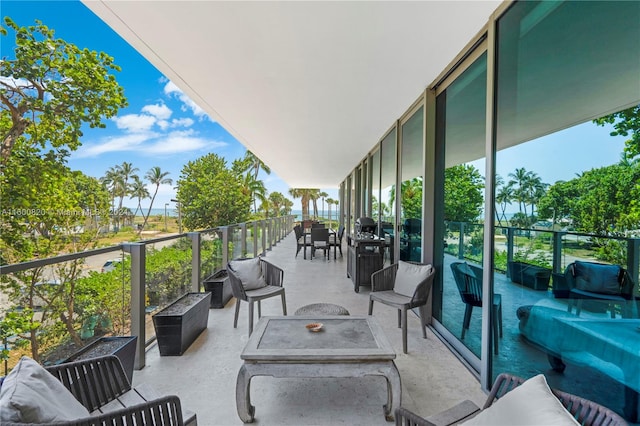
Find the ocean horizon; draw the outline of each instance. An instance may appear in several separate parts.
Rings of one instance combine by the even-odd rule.
[[[152,208],[149,216],[155,216],[160,215],[164,217],[165,212],[165,208]],[[167,208],[166,213],[168,217],[178,217],[178,213],[177,209],[173,208]],[[138,210],[135,217],[142,217],[147,214],[148,208],[143,208],[142,211]],[[291,214],[296,216],[296,219],[300,219],[302,216],[302,210],[292,210]],[[324,216],[322,215],[322,211],[318,212],[318,217],[328,219],[328,211],[325,209]],[[331,215],[334,220],[336,219],[336,212],[332,209]],[[135,208],[127,207],[133,212],[135,212]]]

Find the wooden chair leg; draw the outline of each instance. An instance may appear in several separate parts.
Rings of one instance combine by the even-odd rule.
[[[402,316],[402,337],[403,349],[403,353],[407,354],[408,353],[407,348],[407,309],[406,307],[401,310]]]
[[[237,324],[238,320],[240,306],[241,300],[238,298],[236,298],[235,314],[234,319],[234,328],[237,328]]]

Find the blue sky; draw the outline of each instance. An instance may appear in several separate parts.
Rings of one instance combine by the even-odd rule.
[[[175,184],[185,163],[212,152],[226,159],[229,166],[234,159],[243,157],[246,149],[217,123],[213,121],[182,92],[79,1],[42,1],[2,0],[0,12],[2,17],[9,16],[20,26],[33,25],[36,18],[55,31],[56,36],[80,47],[108,53],[122,69],[115,77],[124,90],[130,106],[120,110],[118,116],[105,121],[106,129],[83,129],[82,146],[70,156],[68,163],[70,168],[81,171],[90,176],[101,177],[109,167],[129,162],[139,169],[137,173],[141,178],[151,167],[159,166],[175,183],[161,187],[154,203],[154,208],[164,208],[164,203],[169,203],[169,209],[175,208],[170,199],[175,198]],[[261,176],[269,192],[278,191],[291,198],[288,194],[289,186],[273,173]],[[13,56],[13,45],[4,42],[12,40],[10,36],[3,38],[0,53],[2,57]],[[337,189],[324,189],[332,198],[337,198]],[[294,210],[301,210],[300,199],[294,199]],[[135,208],[137,201],[131,201],[127,206]],[[142,206],[147,208],[150,200],[146,200]],[[151,195],[154,188],[149,188]]]
[[[33,25],[35,19],[39,19],[56,31],[56,36],[84,48],[108,53],[123,70],[116,75],[118,81],[124,88],[129,104],[116,118],[106,121],[107,129],[85,129],[81,148],[72,154],[68,163],[71,168],[95,177],[101,177],[108,168],[128,161],[138,168],[141,178],[153,165],[169,172],[174,184],[161,187],[153,207],[162,208],[168,202],[170,210],[174,205],[169,199],[175,198],[175,183],[184,164],[212,152],[224,157],[230,165],[233,160],[244,155],[246,149],[219,125],[211,120],[176,87],[79,1],[42,1],[2,0],[0,16],[9,16],[21,26]],[[609,136],[610,128],[599,127],[588,122],[521,145],[501,151],[497,156],[497,171],[506,181],[517,166],[538,173],[545,183],[571,179],[579,172],[619,162],[625,137],[613,138]],[[278,191],[288,196],[288,186],[273,173],[261,176],[269,192]],[[1,57],[12,56],[13,47],[3,39],[0,51]],[[484,176],[484,160],[472,162]],[[338,198],[337,188],[325,189],[332,198]],[[293,210],[301,210],[300,199],[295,199]],[[135,208],[136,202],[132,201],[128,205]],[[149,199],[142,206],[148,206]]]

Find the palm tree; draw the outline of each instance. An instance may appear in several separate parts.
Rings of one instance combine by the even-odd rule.
[[[254,207],[254,212],[257,212],[257,200],[264,201],[266,197],[267,190],[262,180],[258,180],[251,173],[246,173],[242,178],[244,183],[243,185],[244,189],[252,199]]]
[[[322,216],[324,219],[324,207],[325,197],[328,197],[328,195],[327,193],[323,191],[318,194],[318,196],[322,198]]]
[[[501,217],[507,222],[505,211],[508,204],[512,201],[513,197],[513,188],[510,184],[500,186],[496,194],[495,201],[500,204],[501,215],[496,209],[496,213],[499,225],[502,226]]]
[[[283,199],[283,205],[281,209],[282,211],[282,215],[286,215],[291,214],[293,203],[292,201],[285,197]]]
[[[320,191],[318,189],[298,188],[292,188],[288,191],[290,195],[295,198],[301,198],[302,210],[302,219],[309,219],[309,202],[313,194]]]
[[[523,205],[524,207],[524,213],[526,217],[526,203],[527,197],[526,188],[531,172],[527,172],[525,168],[517,168],[513,173],[509,173],[509,177],[513,178],[507,183],[512,186],[514,191],[514,199],[518,201],[519,208],[519,212],[523,212]]]
[[[125,193],[125,184],[122,175],[119,171],[117,166],[111,166],[107,171],[103,177],[100,180],[102,184],[111,196],[111,210],[110,215],[113,219],[114,226],[119,225],[119,215],[115,208],[115,198]]]
[[[316,220],[318,217],[318,208],[317,201],[319,197],[320,190],[318,189],[311,189],[310,196],[309,194],[310,199],[313,203],[314,217]]]
[[[156,185],[156,187],[146,216],[145,216],[143,224],[139,231],[138,235],[140,235],[146,225],[156,196],[158,191],[161,184],[172,184],[172,179],[165,177],[169,175],[169,172],[162,172],[159,166],[154,166],[146,173],[145,177],[152,185]]]
[[[245,183],[251,184],[250,188],[253,201],[254,209],[257,213],[256,201],[257,199],[264,200],[266,195],[266,190],[262,181],[257,179],[261,168],[269,176],[272,170],[254,154],[249,150],[245,153],[245,157],[240,162],[245,166],[243,172],[247,172],[247,176],[245,176]],[[260,186],[255,185],[258,181],[262,185]],[[246,177],[251,176],[251,179]]]
[[[331,206],[334,202],[335,200],[331,198],[326,198],[326,200],[328,207],[329,219],[329,224],[331,224],[331,220],[332,216],[331,211]]]
[[[120,176],[122,180],[122,190],[119,195],[120,196],[119,205],[119,210],[121,210],[124,197],[130,194],[129,178],[135,178],[139,177],[134,173],[139,170],[139,169],[132,166],[132,163],[124,162],[122,164],[115,167],[116,171]]]
[[[273,192],[269,195],[268,199],[274,212],[276,217],[280,216],[281,212],[281,209],[284,203],[284,199],[285,199],[284,195],[279,192]]]
[[[134,176],[134,180],[131,185],[130,191],[130,195],[138,199],[138,204],[136,209],[134,213],[134,218],[139,210],[142,213],[141,200],[150,197],[150,195],[144,183],[138,176]]]

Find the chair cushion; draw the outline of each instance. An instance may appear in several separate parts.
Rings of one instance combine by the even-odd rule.
[[[616,265],[607,265],[588,262],[574,261],[574,268],[575,284],[577,289],[596,293],[611,294],[620,294],[620,284],[619,279],[621,272],[620,266]]]
[[[20,359],[18,363],[6,377],[0,389],[0,423],[8,422],[23,423],[46,423],[58,421],[69,421],[91,416],[88,411],[71,393],[63,384],[36,362],[30,358],[25,356]]]
[[[256,258],[244,260],[234,260],[230,262],[231,269],[233,270],[239,279],[240,279],[245,290],[253,290],[267,286],[267,284],[263,277],[260,262],[260,258],[256,257]]]
[[[395,279],[394,290],[395,292],[408,297],[413,297],[416,287],[430,275],[431,265],[420,265],[399,261],[398,264],[398,268]]]
[[[462,423],[460,425],[469,425],[511,426],[528,425],[537,426],[541,425],[572,426],[579,424],[551,391],[542,373],[529,379],[519,386],[507,393],[473,418]]]

